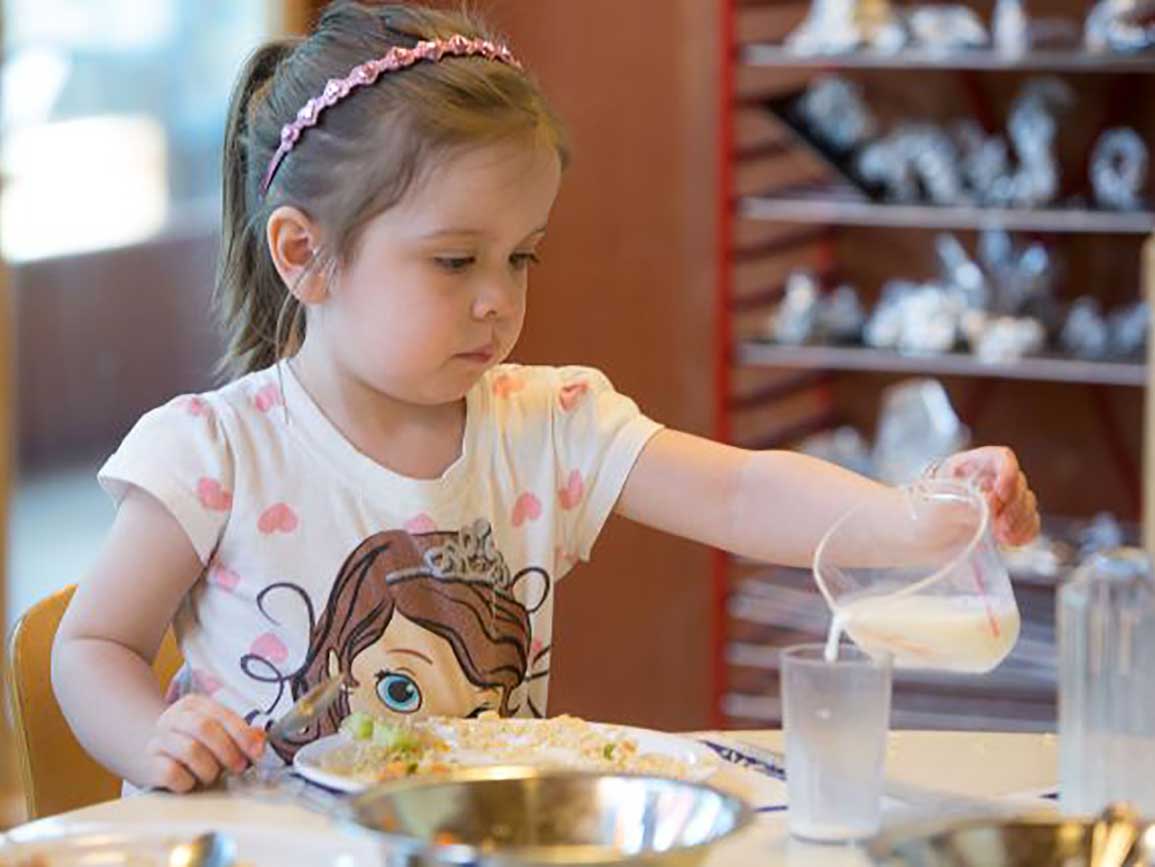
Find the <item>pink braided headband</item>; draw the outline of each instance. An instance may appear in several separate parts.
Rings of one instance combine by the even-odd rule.
[[[279,166],[294,147],[306,129],[317,125],[322,112],[344,100],[355,88],[371,85],[383,74],[404,70],[422,61],[439,62],[446,56],[463,57],[479,56],[521,69],[521,65],[508,48],[486,40],[469,38],[459,34],[446,39],[421,41],[411,49],[398,47],[390,49],[382,58],[368,61],[356,67],[343,79],[329,79],[321,96],[310,99],[299,111],[295,120],[282,127],[280,145],[270,162],[261,187],[262,194],[267,193]]]

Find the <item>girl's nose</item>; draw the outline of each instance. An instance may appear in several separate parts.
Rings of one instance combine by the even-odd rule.
[[[520,283],[514,279],[508,277],[503,279],[499,278],[490,279],[480,289],[475,299],[473,308],[474,316],[478,319],[485,320],[500,319],[511,315],[515,309],[522,291]]]

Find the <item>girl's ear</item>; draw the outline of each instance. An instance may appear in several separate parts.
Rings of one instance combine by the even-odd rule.
[[[318,304],[326,299],[328,292],[324,273],[317,266],[316,258],[320,243],[320,234],[312,220],[300,209],[288,205],[277,208],[269,217],[266,226],[266,238],[273,262],[282,280],[290,292],[303,304]]]

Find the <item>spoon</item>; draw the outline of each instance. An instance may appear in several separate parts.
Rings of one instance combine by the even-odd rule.
[[[346,675],[339,673],[312,687],[266,730],[266,739],[271,740],[288,737],[299,733],[315,722],[328,710],[345,689]],[[288,768],[272,768],[254,764],[238,775],[225,777],[228,789],[252,792],[262,788],[276,788],[288,772]]]
[[[338,698],[345,684],[345,674],[336,674],[310,689],[296,701],[292,707],[269,728],[267,734],[270,739],[296,734],[318,719]]]
[[[206,832],[188,841],[180,843],[171,850],[168,860],[168,867],[232,867],[235,863],[235,841],[229,836],[215,832]]]

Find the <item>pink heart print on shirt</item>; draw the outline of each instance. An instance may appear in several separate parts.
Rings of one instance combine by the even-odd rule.
[[[288,504],[280,502],[266,509],[261,515],[258,522],[258,528],[262,534],[268,535],[278,532],[291,533],[297,529],[299,522],[297,514]]]
[[[192,691],[198,694],[211,696],[221,688],[222,684],[220,680],[214,675],[208,672],[200,671],[194,669],[191,673]]]
[[[579,381],[562,386],[559,396],[559,402],[563,410],[567,412],[571,411],[589,391],[589,386],[587,382],[583,381]]]
[[[498,397],[505,398],[514,393],[524,388],[525,383],[521,378],[512,374],[502,373],[495,378],[492,384],[493,393]]]
[[[436,531],[436,524],[429,515],[422,513],[409,520],[403,525],[405,530],[411,534],[418,534],[431,533]]]
[[[570,510],[579,505],[584,495],[584,480],[579,470],[573,470],[569,475],[566,486],[558,490],[559,502],[564,510]]]
[[[240,584],[241,580],[240,576],[235,572],[220,564],[216,564],[210,571],[208,577],[208,582],[226,591],[231,592]]]
[[[211,696],[221,688],[222,682],[214,675],[210,673],[193,669],[182,668],[169,683],[164,696],[165,704],[170,705],[190,694],[198,694]]]
[[[195,417],[203,417],[212,419],[212,408],[210,404],[202,398],[198,396],[187,396],[179,400],[178,404],[185,412]]]
[[[536,521],[542,515],[542,508],[540,500],[533,493],[527,492],[520,495],[515,504],[512,515],[512,523],[514,527],[520,527],[527,521]]]
[[[260,412],[265,413],[277,406],[284,406],[284,399],[281,391],[277,384],[271,383],[258,390],[253,398],[253,404]]]
[[[288,657],[288,650],[283,642],[274,633],[264,633],[254,640],[250,648],[251,653],[277,665],[284,663]]]
[[[202,477],[197,483],[197,496],[202,506],[206,509],[213,511],[228,511],[232,505],[232,493],[225,490],[219,481],[208,477]]]

